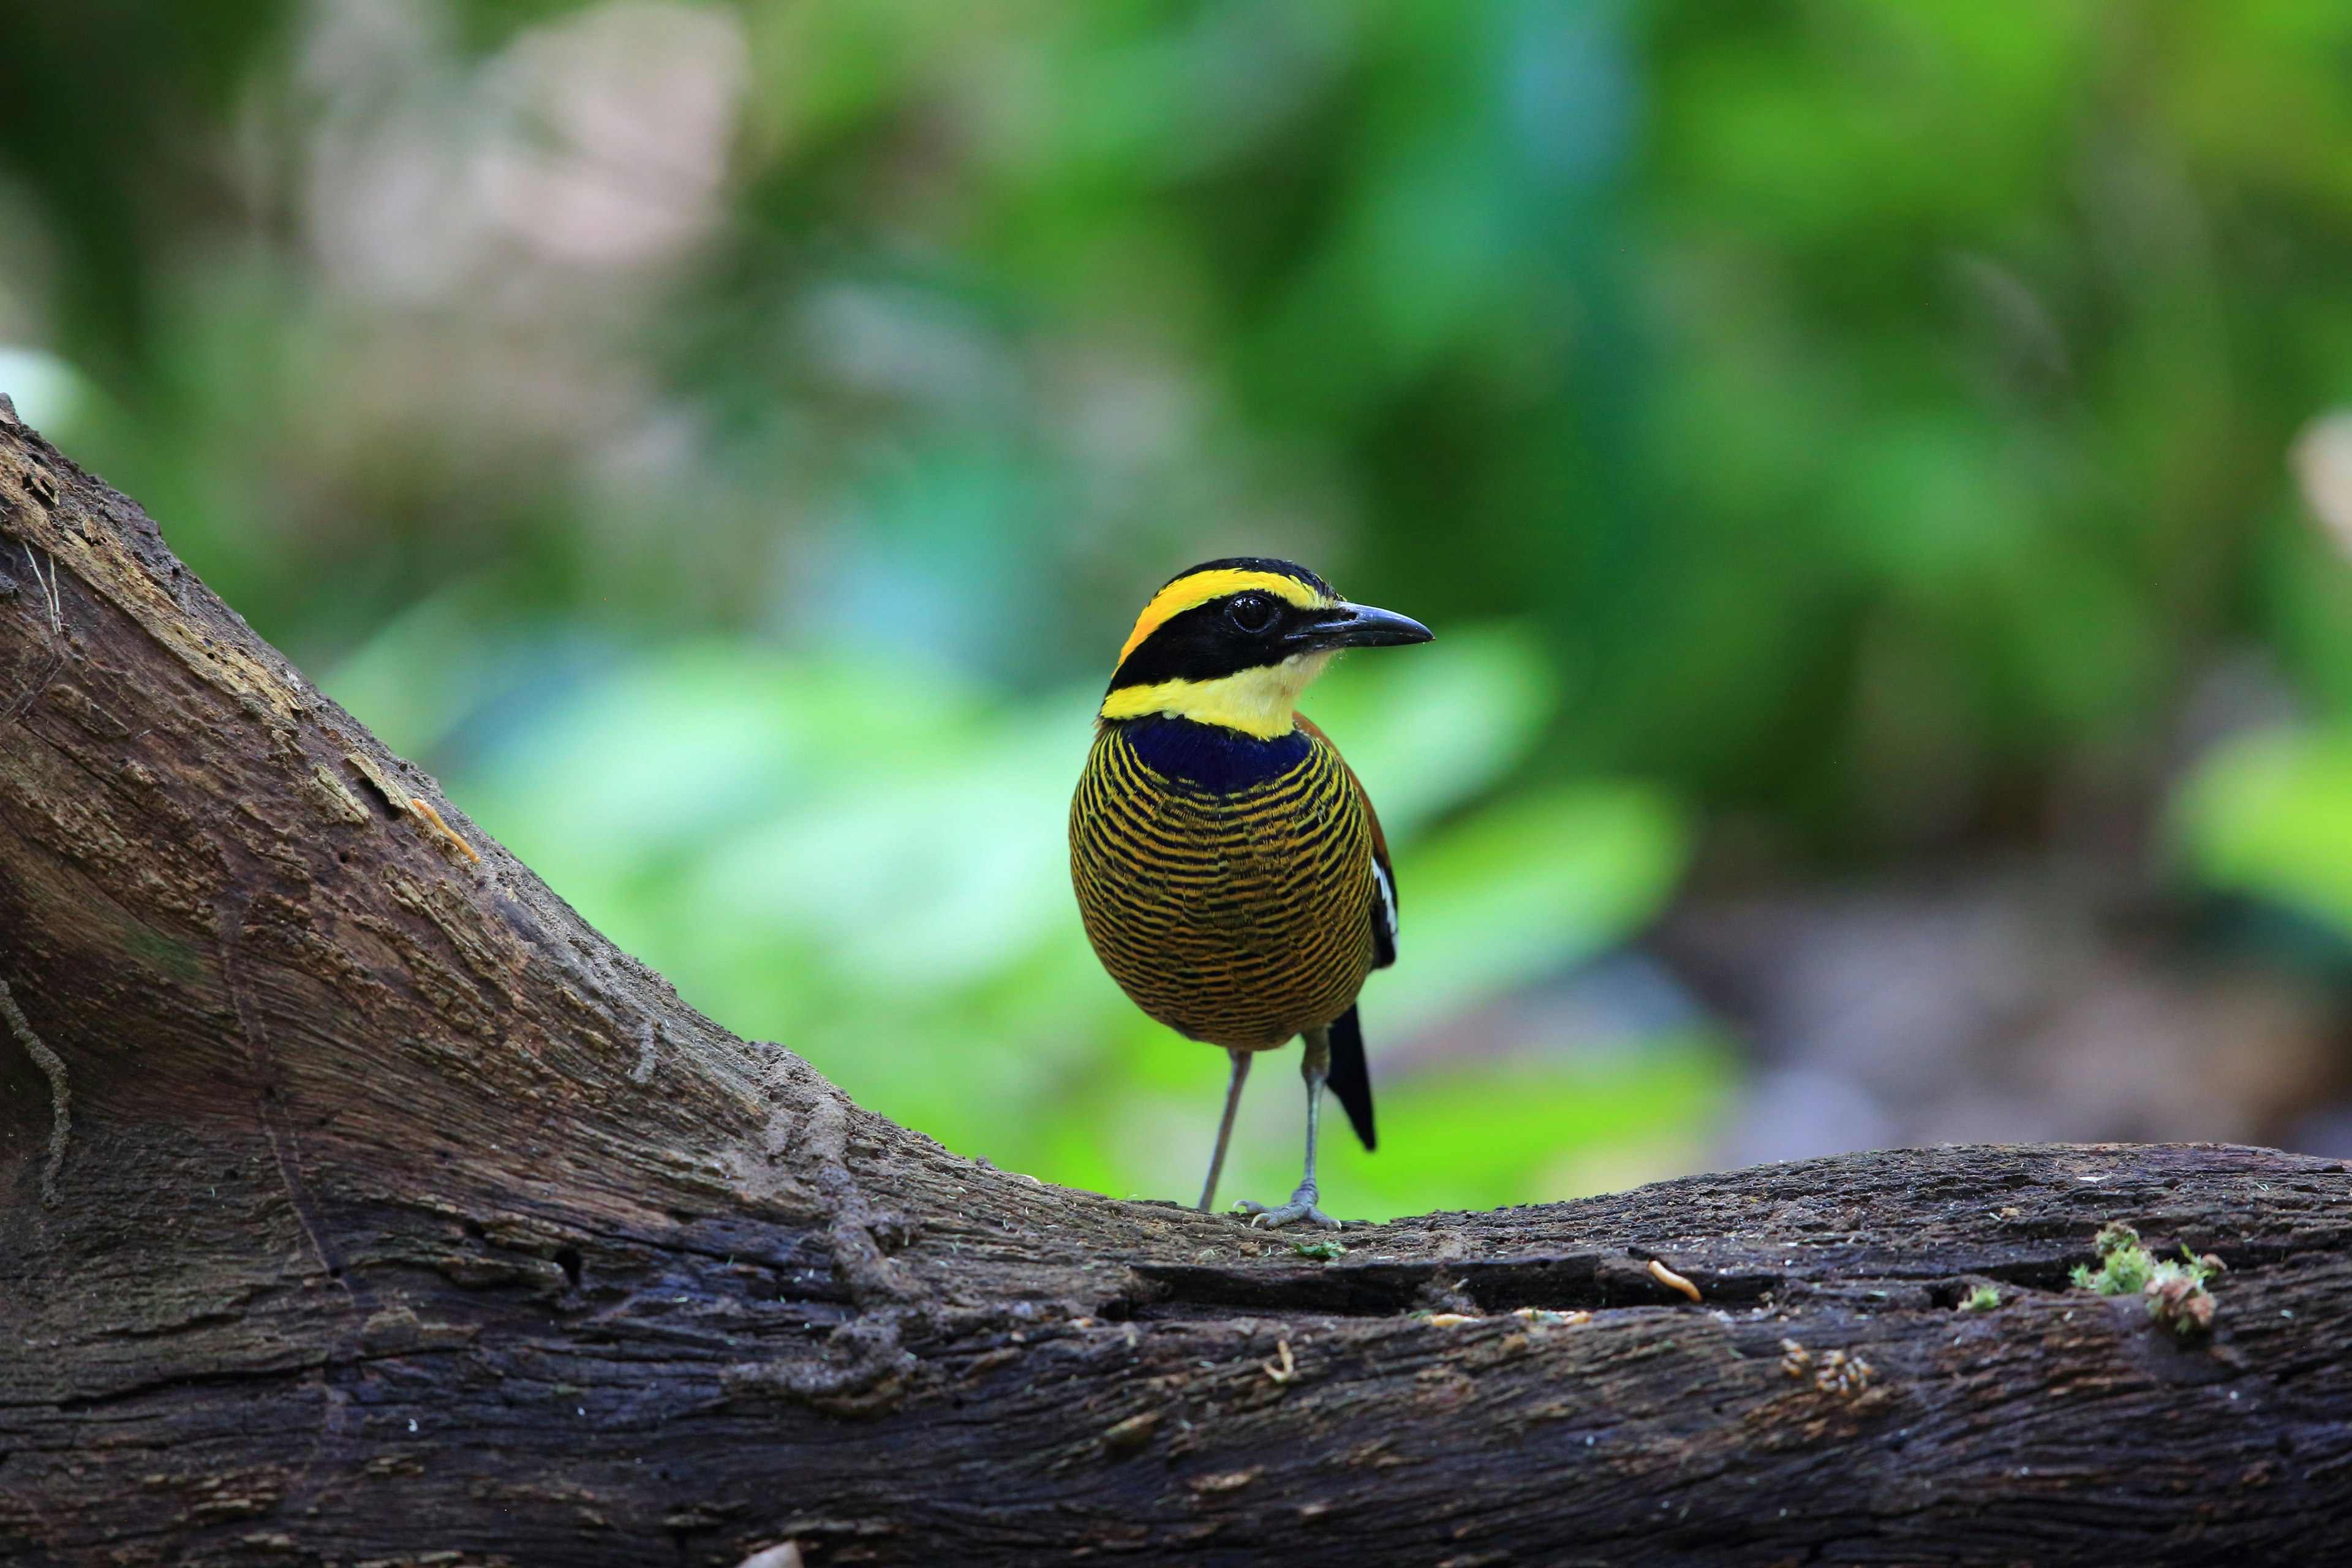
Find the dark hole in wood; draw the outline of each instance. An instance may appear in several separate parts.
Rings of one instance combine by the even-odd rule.
[[[1465,1294],[1480,1311],[1491,1314],[1520,1310],[1568,1310],[1651,1305],[1687,1306],[1688,1300],[1648,1273],[1645,1265],[1628,1258],[1586,1257],[1475,1262],[1302,1266],[1260,1271],[1205,1267],[1144,1267],[1136,1271],[1160,1289],[1152,1299],[1126,1304],[1126,1310],[1141,1318],[1174,1317],[1197,1308],[1308,1311],[1353,1316],[1390,1316],[1426,1306],[1425,1292],[1433,1286]],[[1692,1276],[1708,1306],[1759,1303],[1782,1283],[1779,1275],[1700,1275]]]

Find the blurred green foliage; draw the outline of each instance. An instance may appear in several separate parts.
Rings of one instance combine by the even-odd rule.
[[[2130,836],[2172,786],[2182,705],[2216,662],[2252,651],[2313,714],[2344,715],[2352,679],[2352,576],[2289,502],[2282,455],[2306,417],[2352,393],[2352,11],[2316,0],[1990,6],[1947,0],[997,0],[955,7],[893,0],[337,0],[208,6],[0,0],[0,340],[58,356],[0,368],[38,381],[68,448],[147,502],[188,560],[597,920],[727,1023],[788,1039],[872,1102],[993,1158],[1108,1186],[1166,1191],[1204,1131],[1217,1061],[1143,1026],[1088,964],[1058,878],[1059,818],[1107,658],[1151,584],[1209,554],[1283,552],[1439,627],[1440,645],[1348,668],[1309,703],[1360,764],[1402,843],[1406,958],[1366,999],[1375,1047],[1424,1036],[1637,931],[1703,837],[1719,856],[1797,878]],[[1727,1080],[1713,1047],[1670,1032],[1624,1054],[1565,1051],[1407,1074],[1387,1103],[1397,1150],[1340,1166],[1341,1193],[1402,1205],[1534,1195],[1593,1177],[1578,1151],[1687,1146]],[[2333,830],[2331,742],[2220,757],[2183,797],[2180,844],[2221,882],[2345,903],[2312,844]]]
[[[2340,725],[2317,728],[2263,727],[2237,737],[2208,756],[2172,805],[2173,847],[2181,861],[2212,887],[2277,905],[2312,921],[2335,936],[2330,960],[2341,963],[2344,947],[2352,946],[2352,732]]]

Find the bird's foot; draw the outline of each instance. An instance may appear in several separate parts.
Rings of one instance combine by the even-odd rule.
[[[1244,1199],[1236,1206],[1249,1216],[1252,1226],[1274,1228],[1304,1219],[1321,1228],[1336,1230],[1341,1228],[1341,1222],[1325,1214],[1317,1206],[1318,1190],[1314,1184],[1307,1183],[1298,1187],[1286,1204],[1275,1208]]]

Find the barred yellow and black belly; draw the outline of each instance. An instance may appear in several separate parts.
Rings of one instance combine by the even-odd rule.
[[[1146,1014],[1194,1038],[1234,1048],[1267,1048],[1336,1020],[1349,1008],[1376,959],[1375,826],[1340,755],[1318,731],[1300,731],[1265,742],[1173,718],[1104,725],[1091,752],[1071,810],[1072,871],[1086,929],[1102,963]]]

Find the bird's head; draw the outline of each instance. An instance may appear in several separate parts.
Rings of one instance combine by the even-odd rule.
[[[1433,635],[1418,622],[1387,611],[1347,602],[1314,574],[1289,562],[1260,558],[1231,558],[1204,563],[1172,578],[1147,605],[1126,642],[1099,713],[1104,720],[1128,720],[1165,713],[1272,740],[1293,730],[1297,697],[1339,649],[1428,642]]]

